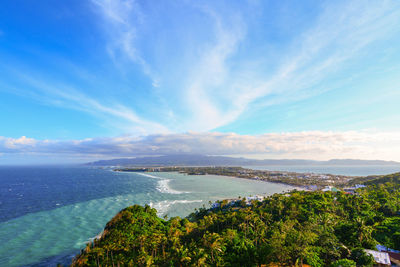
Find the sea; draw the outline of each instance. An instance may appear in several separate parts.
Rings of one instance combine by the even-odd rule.
[[[291,186],[260,181],[213,175],[188,175],[174,172],[166,173],[152,173],[116,172],[111,169],[75,166],[6,167],[0,165],[0,266],[55,266],[59,263],[67,266],[86,244],[101,233],[106,223],[123,208],[134,204],[149,205],[156,209],[160,217],[187,216],[197,208],[206,207],[217,200],[255,195],[268,195],[293,190]],[[317,167],[287,166],[252,166],[253,169],[260,169],[352,175],[356,176],[361,175],[386,174],[400,171],[399,166],[344,166],[340,167],[322,166]]]
[[[157,210],[160,217],[187,216],[197,208],[209,206],[214,201],[229,198],[259,194],[267,195],[292,190],[290,186],[259,181],[212,175],[189,175],[177,173],[148,173],[116,172],[110,169],[66,166],[62,167],[58,166],[46,167],[0,167],[0,266],[55,266],[59,263],[68,266],[71,262],[73,257],[89,242],[96,236],[101,233],[106,223],[123,208],[136,204],[144,205],[148,204]]]

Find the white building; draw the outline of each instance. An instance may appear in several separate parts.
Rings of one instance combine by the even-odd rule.
[[[373,257],[376,263],[380,265],[378,266],[391,266],[391,263],[389,255],[387,252],[383,252],[366,249],[364,249],[365,252]]]

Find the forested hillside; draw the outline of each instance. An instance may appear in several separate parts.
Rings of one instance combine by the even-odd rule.
[[[394,174],[384,175],[375,175],[371,176],[359,177],[349,180],[346,185],[352,186],[356,184],[375,185],[383,184],[388,183],[400,184],[400,173],[392,173]]]
[[[312,266],[372,266],[372,259],[362,251],[366,248],[373,248],[379,243],[394,249],[400,249],[400,190],[399,173],[382,177],[368,182],[369,186],[358,190],[357,194],[352,195],[339,192],[318,192],[294,191],[289,194],[276,194],[260,202],[254,202],[248,206],[244,200],[232,205],[223,200],[220,207],[215,209],[201,209],[182,219],[177,217],[166,220],[157,217],[156,210],[146,206],[131,206],[121,211],[107,224],[101,239],[89,244],[75,260],[72,266],[116,266],[120,265],[147,266],[153,265],[160,266],[259,266],[264,264],[287,265],[297,265],[308,264]]]

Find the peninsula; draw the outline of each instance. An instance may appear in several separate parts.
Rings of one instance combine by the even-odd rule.
[[[190,175],[207,175],[205,174],[230,176],[240,178],[258,180],[277,183],[282,183],[295,186],[319,188],[326,186],[344,187],[352,184],[352,181],[365,181],[374,179],[380,176],[357,177],[353,176],[336,175],[330,174],[304,173],[281,171],[257,170],[240,167],[227,167],[223,166],[215,167],[184,167],[172,166],[170,167],[135,167],[117,168],[113,171],[130,172],[178,172]]]

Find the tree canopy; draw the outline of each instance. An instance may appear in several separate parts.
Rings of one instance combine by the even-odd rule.
[[[90,243],[75,259],[72,266],[243,266],[279,265],[284,266],[301,266],[305,264],[313,266],[372,266],[373,259],[364,253],[363,249],[373,249],[377,243],[400,250],[400,187],[400,173],[369,182],[369,187],[358,189],[356,194],[346,194],[342,192],[321,192],[293,191],[288,194],[275,194],[260,202],[255,200],[250,206],[244,201],[239,201],[231,205],[222,200],[219,208],[198,210],[185,218],[174,217],[167,220],[158,217],[155,209],[135,205],[122,210],[107,224],[101,238]]]

